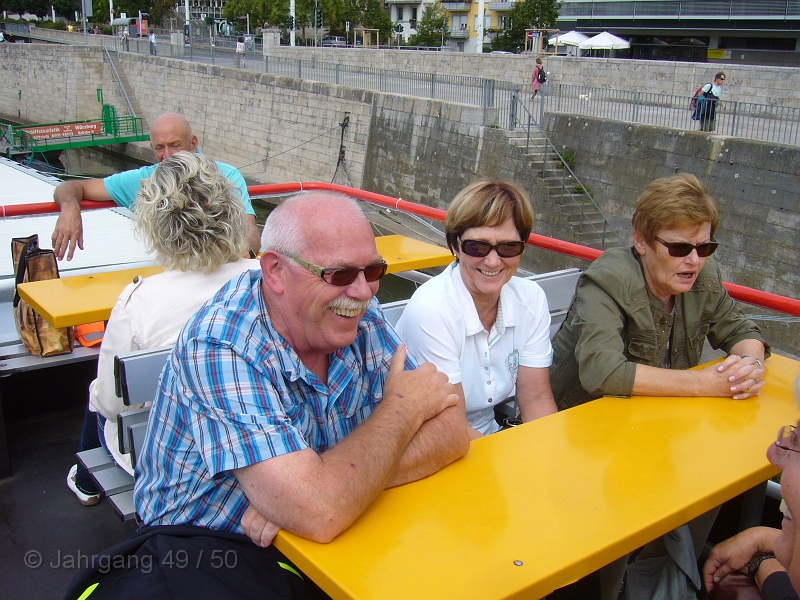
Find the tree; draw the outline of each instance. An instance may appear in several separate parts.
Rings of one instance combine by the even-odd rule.
[[[418,22],[416,27],[417,33],[410,39],[410,44],[416,46],[425,46],[438,47],[448,40],[450,36],[448,22],[447,18],[443,16],[441,5],[439,2],[426,5],[422,17]]]
[[[388,40],[392,32],[393,24],[388,14],[381,5],[380,0],[366,0],[366,6],[361,18],[361,24],[368,29],[379,29],[379,39]]]
[[[492,41],[492,49],[520,52],[525,48],[525,29],[543,29],[550,28],[556,23],[562,3],[557,0],[523,0],[515,3],[511,10],[507,11],[505,19],[506,28],[503,34],[496,36]]]

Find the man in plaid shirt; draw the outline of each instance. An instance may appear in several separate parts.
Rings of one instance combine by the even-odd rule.
[[[262,238],[261,271],[250,271],[226,284],[185,326],[166,365],[151,410],[147,436],[138,462],[134,502],[144,526],[127,542],[137,544],[133,552],[150,556],[161,566],[166,552],[185,552],[193,573],[179,587],[190,587],[206,597],[247,597],[248,590],[271,590],[275,597],[306,597],[295,588],[306,585],[287,570],[270,566],[289,563],[270,543],[280,527],[318,542],[328,542],[349,526],[385,488],[424,478],[462,456],[469,447],[465,411],[446,376],[429,363],[420,366],[405,350],[374,298],[386,266],[377,251],[371,227],[355,201],[338,194],[311,192],[287,200],[269,216]],[[138,588],[160,598],[175,570],[160,568],[158,577],[140,571],[109,581],[101,580],[91,599],[103,587],[123,598],[120,582],[133,575]],[[245,569],[241,558],[232,572],[204,565],[216,551],[232,550],[259,567]]]

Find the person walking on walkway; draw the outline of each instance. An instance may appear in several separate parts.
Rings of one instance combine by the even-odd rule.
[[[157,53],[157,39],[155,33],[151,31],[149,35],[150,54],[156,57]]]
[[[536,63],[533,70],[531,82],[532,92],[532,98],[535,98],[541,87],[547,80],[547,76],[543,66],[541,58],[536,58]]]
[[[716,113],[717,108],[724,109],[725,105],[720,101],[721,91],[721,87],[725,82],[726,76],[723,72],[719,72],[715,76],[714,82],[707,84],[702,87],[702,104],[700,110],[700,115],[701,131],[712,132],[715,130]]]
[[[245,57],[245,45],[243,39],[239,38],[236,45],[237,61],[237,67],[242,68],[246,68]]]

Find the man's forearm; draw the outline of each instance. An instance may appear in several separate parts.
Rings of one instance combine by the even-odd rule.
[[[84,196],[84,188],[80,181],[68,181],[57,186],[54,192],[54,200],[58,207],[61,208],[67,203],[75,203],[80,210],[81,202]]]
[[[246,215],[247,225],[247,236],[249,249],[256,255],[260,252],[261,248],[260,234],[255,217],[252,215]],[[252,258],[248,253],[248,258]]]
[[[426,421],[407,445],[396,466],[387,487],[392,487],[427,477],[464,455],[469,448],[468,424],[463,410],[458,407],[450,407],[432,419]]]
[[[254,508],[266,518],[280,527],[317,542],[327,543],[351,524],[387,485],[401,455],[418,429],[418,424],[408,411],[400,407],[382,403],[369,418],[339,443],[322,455],[316,455],[311,449],[285,455],[255,464],[235,472]]]

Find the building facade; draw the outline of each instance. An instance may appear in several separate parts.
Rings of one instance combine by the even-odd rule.
[[[565,0],[560,12],[558,27],[563,31],[575,29],[590,36],[605,30],[631,41],[630,57],[644,59],[699,61],[795,65],[800,64],[800,1],[794,0]]]

